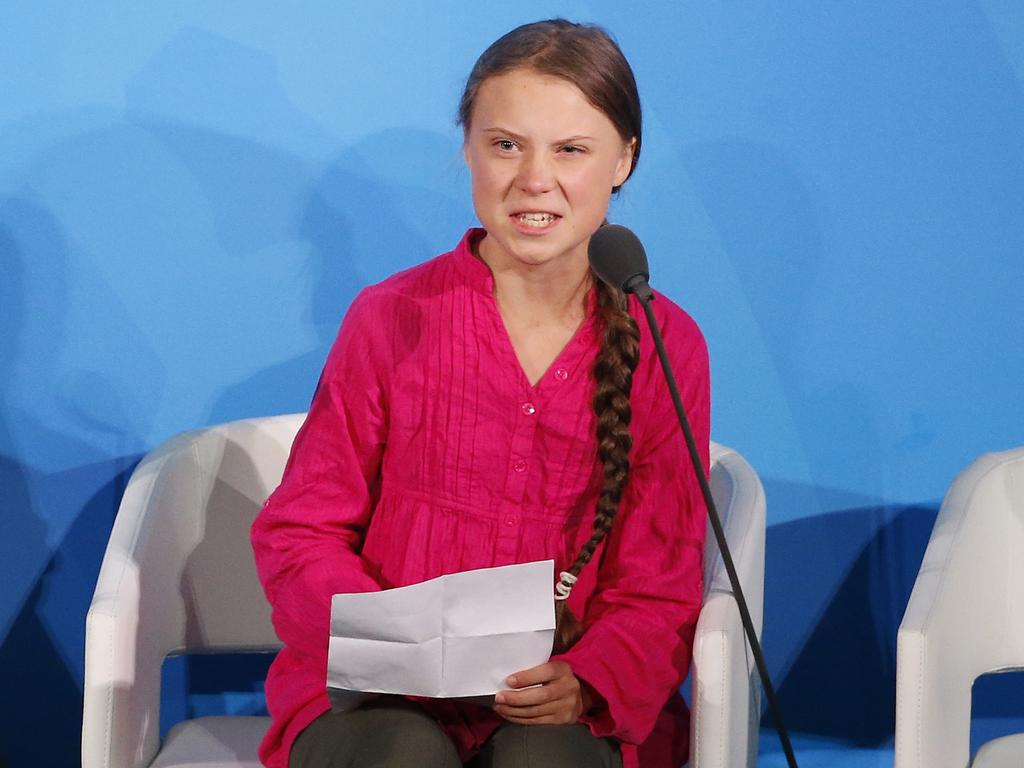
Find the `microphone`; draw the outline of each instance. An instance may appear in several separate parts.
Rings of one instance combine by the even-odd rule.
[[[621,225],[608,224],[601,227],[593,234],[588,245],[588,256],[591,268],[603,282],[628,294],[635,293],[644,310],[688,449],[692,465],[702,492],[711,525],[719,547],[746,634],[789,768],[797,768],[796,759],[764,658],[725,536],[724,531],[696,445],[651,303],[654,297],[648,282],[650,276],[646,253],[640,241],[632,231]]]
[[[639,239],[631,230],[621,225],[609,224],[599,228],[591,238],[588,247],[588,256],[591,268],[601,280],[627,294],[636,293],[641,299],[649,301],[654,297],[648,283],[650,275],[646,253]]]

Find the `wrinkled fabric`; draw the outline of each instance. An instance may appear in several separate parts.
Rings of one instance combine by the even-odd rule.
[[[556,573],[569,566],[590,534],[603,471],[596,457],[593,362],[602,340],[591,291],[588,317],[540,380],[531,387],[516,357],[495,303],[493,275],[471,247],[484,231],[470,229],[455,250],[363,290],[350,307],[328,357],[305,423],[295,439],[281,484],[266,503],[251,529],[257,569],[272,608],[273,623],[284,645],[269,671],[265,694],[273,721],[259,753],[267,767],[285,768],[293,741],[308,724],[329,708],[325,681],[332,594],[387,589],[469,569],[554,558]],[[560,657],[599,694],[598,706],[582,719],[596,735],[620,740],[625,768],[674,768],[686,760],[689,715],[677,691],[688,670],[701,596],[705,509],[641,306],[631,297],[630,310],[641,328],[641,355],[631,392],[633,446],[629,482],[610,536],[581,574],[568,603],[586,627],[582,640]],[[653,304],[706,469],[709,443],[709,378],[706,346],[698,327],[686,313],[659,294]],[[463,761],[474,755],[501,721],[490,709],[455,701],[418,700],[451,737]]]

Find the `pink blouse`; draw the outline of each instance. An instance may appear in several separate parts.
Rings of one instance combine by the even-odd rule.
[[[366,289],[352,303],[327,361],[306,421],[296,437],[281,485],[266,503],[251,529],[257,569],[272,608],[274,626],[284,645],[268,673],[266,696],[273,723],[261,747],[260,757],[269,768],[286,768],[293,740],[329,706],[325,683],[331,595],[403,586],[457,571],[554,558],[556,573],[569,566],[590,534],[601,477],[594,436],[592,363],[601,341],[591,296],[591,314],[537,384],[531,387],[517,360],[495,303],[493,275],[471,248],[484,231],[471,229],[454,250]],[[688,670],[701,595],[705,510],[641,307],[631,297],[631,309],[641,328],[641,356],[631,389],[633,445],[629,483],[609,538],[580,576],[568,603],[587,628],[580,642],[560,657],[602,697],[594,714],[582,718],[595,735],[619,739],[625,767],[674,768],[686,760],[689,715],[677,691]],[[709,378],[706,346],[697,325],[685,312],[659,294],[654,305],[705,467],[709,442]],[[471,758],[502,720],[488,708],[446,700],[419,700],[453,739],[464,761]]]

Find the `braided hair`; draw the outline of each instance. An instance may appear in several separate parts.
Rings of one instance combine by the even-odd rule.
[[[638,92],[630,65],[611,36],[600,27],[554,19],[522,25],[499,38],[480,56],[468,78],[459,104],[458,123],[468,132],[476,95],[485,80],[521,68],[564,79],[578,87],[585,97],[612,122],[623,141],[633,143],[632,163],[627,178],[633,173],[640,154],[642,118]],[[596,419],[597,457],[603,467],[603,481],[596,507],[593,532],[570,567],[561,576],[556,607],[555,653],[561,652],[573,644],[582,633],[582,627],[565,604],[569,589],[609,533],[628,480],[631,408],[629,398],[633,374],[639,358],[639,329],[628,311],[626,295],[595,278],[598,319],[603,328],[603,342],[592,369],[597,388],[593,402]]]
[[[582,547],[575,561],[566,571],[574,582],[610,531],[628,480],[629,468],[629,454],[633,440],[629,428],[632,412],[629,398],[633,375],[639,359],[639,328],[627,309],[627,298],[621,291],[596,280],[598,317],[603,327],[603,341],[592,370],[596,385],[593,406],[596,417],[597,456],[603,467],[603,480],[597,503],[592,535]],[[562,652],[576,642],[582,634],[582,627],[567,605],[567,599],[556,602],[556,627],[554,653]]]

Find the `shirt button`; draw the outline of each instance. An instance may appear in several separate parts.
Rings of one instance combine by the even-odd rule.
[[[526,472],[527,466],[527,462],[521,459],[515,461],[512,466],[513,470],[518,473]]]
[[[554,375],[557,380],[563,382],[567,380],[568,376],[568,371],[563,368],[558,368],[554,371]]]
[[[524,414],[528,415],[532,415],[536,413],[536,407],[531,402],[527,402],[522,404],[522,410]]]
[[[510,527],[514,525],[516,521],[515,517],[511,516],[507,516],[505,519],[505,525]]]

